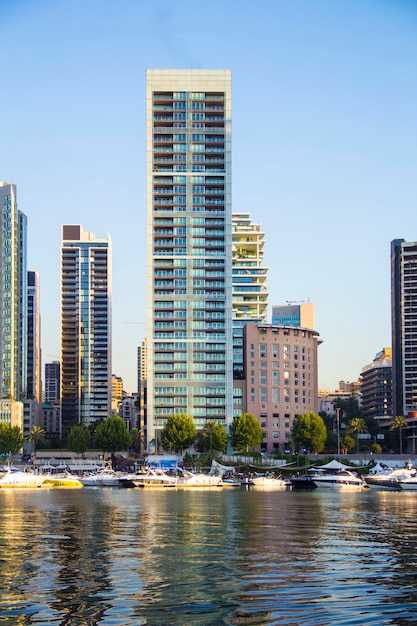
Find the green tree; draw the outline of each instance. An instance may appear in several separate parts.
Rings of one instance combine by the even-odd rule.
[[[20,429],[18,426],[11,426],[4,423],[0,423],[0,454],[5,455],[12,455],[17,453],[22,447],[24,442],[24,438]]]
[[[381,445],[377,443],[373,443],[371,446],[371,449],[372,453],[377,454],[381,454],[382,450],[382,449]]]
[[[44,429],[36,425],[34,425],[31,430],[29,435],[26,437],[26,441],[32,444],[33,444],[33,449],[35,457],[36,455],[36,450],[39,443],[44,440],[44,437],[45,433]]]
[[[255,446],[260,445],[263,439],[263,432],[258,421],[253,414],[245,413],[234,418],[229,430],[229,440],[233,449],[237,451],[248,451],[250,447],[254,448]]]
[[[348,425],[347,430],[347,434],[352,434],[356,433],[357,452],[359,452],[359,434],[367,432],[366,424],[364,419],[360,417],[356,417],[351,419]]]
[[[68,435],[68,439],[67,446],[69,450],[74,452],[78,454],[84,454],[88,447],[89,438],[89,434],[87,429],[78,425],[74,425],[70,430]]]
[[[294,419],[291,430],[291,439],[296,449],[304,448],[315,453],[319,453],[323,450],[327,437],[327,430],[323,418],[313,412],[309,412],[304,414],[299,415]]]
[[[399,415],[395,416],[391,425],[390,424],[390,429],[391,431],[399,429],[400,454],[402,454],[402,447],[403,449],[402,442],[403,444],[402,437],[402,431],[405,426],[407,426],[407,420],[405,416],[403,415]]]
[[[175,414],[170,418],[167,421],[161,433],[161,440],[162,444],[165,449],[173,451],[177,453],[181,453],[188,448],[196,441],[197,431],[193,418],[183,413],[181,414]]]
[[[125,450],[131,445],[131,437],[128,431],[125,423],[123,419],[116,415],[112,415],[104,420],[97,426],[95,438],[97,447],[105,452],[110,452],[112,456],[112,463],[114,466],[114,454],[118,451]]]
[[[341,421],[349,421],[355,417],[362,417],[363,414],[357,398],[354,396],[344,399],[337,399],[334,403],[334,409],[341,408]]]
[[[93,448],[97,446],[96,445],[95,439],[98,426],[103,422],[103,419],[98,419],[91,422],[90,422],[87,428],[89,436],[89,448]]]
[[[340,442],[341,450],[342,454],[347,454],[350,450],[354,448],[356,442],[355,441],[350,435],[345,435],[341,437]]]
[[[216,451],[225,453],[227,451],[228,435],[224,426],[213,421],[209,421],[204,428],[198,435],[198,448],[201,453]]]

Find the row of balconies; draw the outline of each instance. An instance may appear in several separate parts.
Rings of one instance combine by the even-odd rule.
[[[196,124],[192,124],[191,128],[174,122],[172,125],[166,126],[167,122],[162,122],[160,126],[155,125],[153,128],[153,135],[154,141],[157,136],[178,133],[194,133],[198,132],[222,135],[225,133],[225,128],[223,123],[219,122],[204,122]]]
[[[217,173],[221,174],[225,173],[225,168],[210,164],[206,164],[202,165],[194,165],[194,164],[186,166],[170,165],[154,165],[153,172],[179,173],[190,172],[202,174],[207,173]]]
[[[173,176],[154,176],[154,187],[158,187],[158,185],[176,185],[179,184],[173,181]],[[220,177],[218,178],[210,176],[206,176],[204,179],[204,185],[217,185],[219,184],[224,185],[224,177]]]
[[[189,98],[179,98],[177,95],[175,98],[173,92],[153,92],[153,103],[161,101],[164,102],[170,101],[171,102],[195,102],[196,100]],[[203,103],[214,102],[224,102],[224,93],[205,93],[205,97],[198,102],[205,102]]]
[[[159,196],[160,195],[167,195],[171,197],[171,199],[175,195],[180,195],[182,196],[188,192],[189,196],[190,194],[195,195],[202,194],[206,196],[213,195],[225,195],[224,186],[224,181],[222,181],[222,185],[220,189],[219,186],[212,187],[205,185],[202,192],[195,192],[190,189],[180,193],[178,191],[174,191],[174,187],[154,187],[154,194]]]
[[[182,206],[186,204],[186,199],[174,197],[175,198],[154,198],[154,205],[169,205]],[[201,197],[198,201],[194,200],[193,203],[194,206],[215,205],[219,206],[224,205],[224,198],[219,198]]]
[[[153,130],[154,133],[164,133],[168,135],[172,133],[193,133],[206,130],[210,133],[224,133],[225,131],[224,122],[225,120],[223,115],[206,115],[202,120],[190,120],[189,118],[184,120],[176,120],[172,115],[168,115],[173,111],[164,111],[161,115],[161,113],[154,117]]]
[[[219,143],[224,144],[225,140],[224,133],[212,133],[212,134],[201,132],[195,132],[196,129],[189,129],[188,133],[185,129],[171,129],[174,130],[185,131],[183,132],[162,134],[162,129],[160,128],[161,133],[154,136],[153,139],[154,144],[166,143],[185,144],[187,143],[195,145],[200,143],[205,145],[213,143]],[[198,131],[202,131],[205,129],[197,129]]]

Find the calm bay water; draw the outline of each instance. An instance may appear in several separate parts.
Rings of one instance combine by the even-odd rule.
[[[234,491],[199,491],[98,489],[0,490],[0,626],[46,625],[169,626],[264,625],[268,624],[329,626],[417,624],[417,494],[369,491],[359,493]]]

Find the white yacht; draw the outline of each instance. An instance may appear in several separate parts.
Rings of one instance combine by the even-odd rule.
[[[129,480],[137,487],[145,488],[152,487],[157,488],[176,487],[178,480],[177,476],[168,474],[163,469],[152,469],[150,468],[145,472],[132,475],[128,475]]]
[[[119,475],[113,470],[109,468],[102,468],[102,469],[94,473],[84,475],[80,479],[84,486],[109,487],[120,487],[119,479]]]
[[[221,487],[223,483],[222,476],[200,473],[195,473],[179,469],[178,470],[178,474],[177,487],[181,488],[196,487]]]
[[[251,476],[250,483],[253,487],[266,489],[271,490],[283,490],[290,486],[290,483],[288,483],[284,480],[278,477],[274,476],[262,475],[264,476]]]
[[[363,480],[353,473],[345,469],[343,469],[335,473],[318,473],[312,476],[312,480],[317,488],[329,488],[341,490],[349,490],[347,489],[357,490],[362,489],[366,484]]]
[[[406,468],[398,468],[394,469],[390,468],[382,468],[377,471],[365,476],[365,480],[368,486],[372,489],[398,491],[403,488],[402,483],[415,477],[416,471],[410,465]]]
[[[45,480],[45,476],[31,472],[25,472],[13,467],[4,467],[0,469],[0,488],[36,488],[41,487]]]

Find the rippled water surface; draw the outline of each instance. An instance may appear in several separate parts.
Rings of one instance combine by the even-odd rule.
[[[361,493],[295,492],[138,490],[81,488],[77,490],[0,490],[0,626],[51,624],[77,626],[98,624],[123,626],[138,625],[265,625],[364,626],[417,624],[417,537],[416,522],[417,494],[369,491]]]

